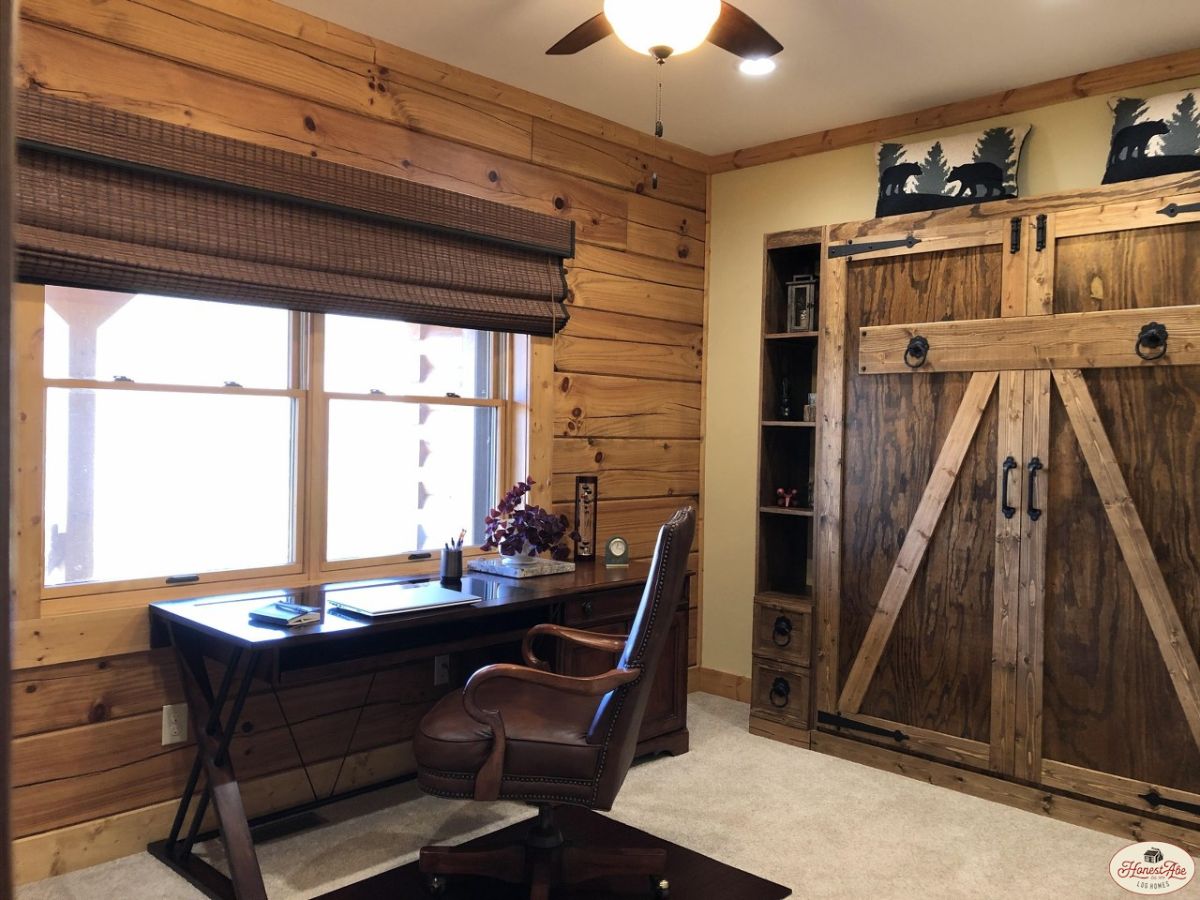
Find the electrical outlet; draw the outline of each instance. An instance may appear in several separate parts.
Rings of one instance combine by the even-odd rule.
[[[434,682],[435,686],[448,684],[450,680],[450,659],[449,655],[437,655],[434,661]]]
[[[188,737],[188,707],[186,702],[162,706],[162,745],[166,746],[186,741]]]

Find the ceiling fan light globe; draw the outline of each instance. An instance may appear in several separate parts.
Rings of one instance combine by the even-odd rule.
[[[672,55],[678,55],[694,49],[704,42],[721,12],[721,0],[604,0],[604,13],[618,38],[632,49],[642,54],[651,55],[651,48],[669,47]]]

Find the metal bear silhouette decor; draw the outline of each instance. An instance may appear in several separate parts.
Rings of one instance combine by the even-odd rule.
[[[1130,97],[1115,98],[1109,103],[1114,115],[1113,133],[1103,183],[1107,184],[1163,175],[1200,171],[1200,87],[1186,91],[1166,94],[1147,99]]]
[[[1021,150],[1030,126],[992,127],[981,132],[954,135],[933,140],[906,143],[887,142],[877,145],[879,185],[876,216],[886,216],[972,204],[1017,196],[1017,171]]]

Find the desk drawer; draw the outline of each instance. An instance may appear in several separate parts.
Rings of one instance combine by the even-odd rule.
[[[811,602],[800,600],[779,600],[768,597],[759,597],[755,604],[752,653],[756,656],[762,656],[801,667],[809,667],[811,660],[813,606]]]
[[[611,590],[594,592],[582,597],[569,600],[565,603],[563,622],[568,626],[587,629],[589,625],[606,622],[616,619],[632,619],[642,596],[642,587],[630,587]]]
[[[811,688],[811,676],[807,670],[769,660],[754,658],[753,665],[751,700],[751,709],[754,714],[796,727],[806,729],[810,727],[809,717]]]

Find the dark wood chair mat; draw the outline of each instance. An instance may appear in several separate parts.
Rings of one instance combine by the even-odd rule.
[[[568,842],[584,845],[627,847],[665,847],[668,852],[667,872],[672,900],[780,900],[791,895],[791,889],[743,871],[586,809],[565,807],[556,811],[556,820]],[[429,896],[425,889],[425,881],[414,862],[323,895],[326,900],[361,900],[390,897],[418,900]],[[615,900],[626,897],[647,900],[652,896],[646,878],[599,881],[568,889],[557,889],[552,895],[555,900]],[[456,877],[448,879],[448,890],[441,896],[447,900],[527,900],[528,889],[483,879]],[[533,824],[535,817],[468,842],[462,846],[481,848],[520,842]]]

